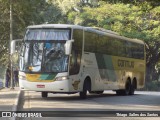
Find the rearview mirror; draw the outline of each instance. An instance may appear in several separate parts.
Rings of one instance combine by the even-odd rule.
[[[66,40],[65,47],[65,53],[66,55],[70,55],[71,53],[72,43],[75,41],[73,40],[68,40],[67,42]]]
[[[11,52],[10,50],[11,55],[16,52],[18,52],[17,48],[19,48],[22,42],[22,39],[15,39],[17,40],[12,40],[11,43],[11,47],[10,45],[11,50]]]

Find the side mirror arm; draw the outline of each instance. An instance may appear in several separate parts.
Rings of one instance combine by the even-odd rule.
[[[74,41],[73,39],[71,40],[66,41],[65,46],[65,53],[66,55],[70,55],[71,54],[72,44]]]

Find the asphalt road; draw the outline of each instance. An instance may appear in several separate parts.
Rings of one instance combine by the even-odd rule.
[[[87,99],[83,100],[79,98],[79,94],[73,94],[69,95],[65,94],[54,94],[50,93],[48,97],[49,98],[41,98],[41,93],[37,92],[29,91],[25,91],[24,94],[25,95],[21,97],[21,99],[19,107],[19,111],[37,112],[38,111],[44,113],[45,117],[46,120],[49,119],[49,120],[53,119],[53,117],[56,119],[63,119],[67,120],[71,119],[82,120],[95,120],[99,119],[110,120],[114,119],[119,120],[123,119],[124,120],[139,120],[143,119],[148,120],[152,119],[153,120],[159,120],[160,118],[160,92],[146,92],[138,91],[140,92],[135,92],[135,95],[129,96],[117,96],[114,92],[110,91],[105,91],[104,94],[100,95],[94,94],[89,94]],[[45,118],[28,118],[24,120],[30,119],[28,120],[37,120],[41,119],[43,120]],[[139,116],[144,115],[148,117],[141,117]],[[18,120],[22,120],[25,118],[21,118]],[[49,117],[51,114],[52,118],[50,117]],[[48,117],[45,116],[49,115]]]

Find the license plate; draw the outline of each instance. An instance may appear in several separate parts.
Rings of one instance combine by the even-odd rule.
[[[37,85],[37,88],[45,88],[45,85]]]

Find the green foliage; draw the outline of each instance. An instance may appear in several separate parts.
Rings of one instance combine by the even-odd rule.
[[[93,27],[100,27],[118,32],[119,34],[127,37],[140,39],[146,41],[147,59],[147,73],[146,79],[149,81],[158,79],[158,75],[160,74],[160,67],[159,63],[160,59],[160,47],[159,49],[160,43],[160,0],[99,0],[98,5],[93,5],[92,2],[89,5],[80,0],[70,0],[72,1],[64,0],[13,0],[13,32],[14,30],[13,37],[15,39],[22,38],[26,27],[29,25],[38,24],[42,24],[46,22],[51,23],[67,23]],[[9,33],[10,29],[9,25],[9,18],[10,0],[0,0],[0,56],[1,56],[0,60],[0,64],[7,64],[9,59],[8,60],[9,37]]]
[[[9,8],[9,1],[7,0],[0,0],[0,57],[1,55],[0,59],[0,63],[6,64],[4,63],[6,63],[6,59],[5,58],[7,58],[8,58],[8,49],[9,35],[8,30],[9,32],[9,13],[7,9]],[[4,55],[5,57],[4,59]]]
[[[5,66],[0,66],[0,79],[4,79],[5,69],[6,69]]]
[[[156,81],[147,82],[145,88],[145,90],[152,91],[160,91],[160,81],[154,80]]]
[[[77,13],[69,12],[68,15],[71,24],[72,23],[77,24],[85,26],[93,26],[100,27],[114,31],[118,32],[120,35],[125,36],[131,38],[135,38],[140,39],[145,41],[147,46],[146,51],[147,49],[147,72],[146,77],[148,81],[155,79],[158,79],[158,74],[160,73],[160,69],[156,70],[154,66],[160,67],[160,66],[157,65],[160,60],[160,47],[159,49],[160,43],[160,7],[158,6],[160,2],[154,3],[154,1],[140,1],[136,0],[132,1],[122,0],[121,1],[115,0],[113,1],[108,0],[104,1],[100,1],[99,3],[99,7],[93,8],[84,6],[81,11],[83,11]]]
[[[61,17],[61,10],[57,7],[50,3],[45,0],[11,0],[12,1],[13,11],[13,39],[18,39],[23,38],[24,32],[25,32],[25,28],[30,25],[37,24],[52,23],[58,23],[58,22]],[[9,60],[9,51],[10,33],[10,0],[4,0],[0,0],[0,57],[0,64],[4,64],[4,65],[8,64]]]

